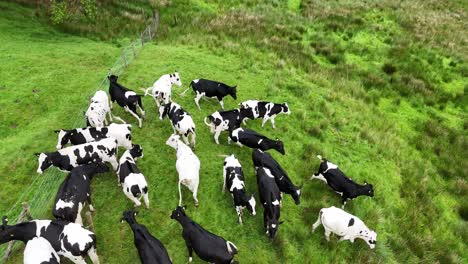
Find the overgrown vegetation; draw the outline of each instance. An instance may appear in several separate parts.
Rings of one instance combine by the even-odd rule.
[[[467,99],[465,92],[468,82],[466,58],[467,8],[465,1],[328,1],[318,0],[296,1],[219,1],[182,0],[160,3],[161,26],[155,43],[147,46],[120,79],[131,88],[148,87],[162,74],[178,69],[185,87],[192,79],[205,77],[239,85],[239,101],[255,98],[289,103],[293,114],[289,117],[277,117],[278,129],[260,128],[258,121],[249,121],[248,126],[272,137],[278,136],[285,142],[286,156],[274,155],[297,183],[305,183],[303,202],[298,208],[287,196],[281,217],[286,221],[273,244],[268,242],[262,231],[262,217],[247,217],[244,226],[237,225],[230,197],[221,194],[222,179],[220,154],[236,153],[245,167],[248,189],[252,191],[256,185],[248,149],[225,145],[215,146],[202,117],[219,109],[216,103],[202,102],[202,112],[195,107],[191,93],[181,98],[179,89],[174,89],[174,99],[192,114],[197,125],[197,154],[201,158],[200,208],[196,209],[187,198],[188,214],[210,230],[234,241],[240,249],[238,259],[241,263],[392,262],[415,263],[465,263],[467,258],[468,220]],[[6,176],[0,179],[2,201],[0,208],[4,212],[18,195],[18,191],[35,177],[36,162],[28,153],[54,148],[55,138],[51,130],[72,125],[66,113],[79,113],[86,102],[86,94],[91,94],[93,81],[102,76],[115,49],[114,45],[60,34],[35,20],[19,19],[12,26],[3,18],[0,22],[3,35],[2,55],[7,63],[0,65],[0,84],[2,115],[0,140],[2,144],[0,168]],[[143,145],[146,157],[138,163],[150,182],[151,210],[141,210],[139,220],[164,242],[175,263],[183,263],[188,259],[178,225],[167,217],[177,201],[175,153],[163,144],[172,131],[167,122],[158,121],[153,99],[145,98],[148,119],[141,130],[135,128],[135,141]],[[336,163],[358,183],[366,180],[375,186],[376,199],[360,198],[348,204],[346,210],[360,217],[379,234],[376,251],[369,250],[364,243],[326,242],[321,231],[311,234],[310,225],[315,221],[320,208],[339,204],[339,198],[320,182],[311,182],[307,179],[317,168],[316,154],[321,154]],[[129,227],[117,224],[121,212],[131,206],[115,183],[115,175],[108,174],[97,177],[93,185],[96,211],[95,216],[99,253],[104,263],[133,263],[136,258]],[[110,22],[110,14],[100,14],[104,6],[117,11],[116,24],[91,25],[78,20],[74,27],[90,27],[86,34],[110,37],[116,29],[126,32],[128,21],[124,13],[139,5],[147,16],[157,3],[98,1],[98,19]],[[51,39],[54,50],[67,54],[66,59],[52,53],[39,57],[28,45],[34,41],[39,51]],[[12,18],[33,12],[10,4],[1,4]],[[69,63],[82,54],[89,54],[90,58],[77,65]],[[132,122],[132,117],[117,109],[117,114]],[[11,263],[20,262],[22,252],[17,252]],[[226,103],[227,108],[237,107],[230,98]],[[19,36],[15,28],[30,28]],[[23,68],[27,70],[27,78],[17,73]],[[63,97],[52,100],[59,91]],[[78,86],[86,91],[75,93]],[[136,28],[136,21],[127,28]],[[31,94],[31,89],[43,91]]]

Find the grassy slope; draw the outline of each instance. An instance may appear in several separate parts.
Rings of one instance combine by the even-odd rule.
[[[288,7],[295,12],[281,14],[269,6],[241,5],[245,11],[230,10],[223,3],[194,1],[172,5],[162,11],[163,26],[157,45],[148,45],[121,78],[122,83],[134,88],[148,86],[160,75],[176,69],[180,72],[185,86],[193,79],[202,77],[222,80],[239,86],[239,101],[255,98],[289,103],[294,114],[277,118],[277,130],[259,127],[259,121],[249,121],[248,126],[272,137],[280,137],[286,144],[286,156],[273,154],[297,183],[305,183],[302,205],[298,207],[286,196],[281,218],[287,221],[280,229],[277,239],[271,244],[262,232],[261,207],[256,217],[245,216],[245,225],[238,226],[230,197],[220,192],[222,159],[217,154],[235,153],[244,164],[249,192],[256,189],[255,178],[248,149],[225,145],[225,134],[217,147],[202,120],[204,116],[219,109],[217,103],[202,101],[202,112],[196,108],[191,91],[185,98],[178,95],[186,87],[174,89],[174,99],[192,114],[197,125],[197,153],[202,163],[199,197],[201,206],[195,210],[188,191],[183,191],[188,214],[208,229],[235,242],[240,249],[238,260],[242,263],[358,262],[461,262],[467,258],[466,241],[466,161],[465,105],[466,63],[457,51],[446,52],[433,43],[422,45],[417,39],[400,44],[409,34],[392,12],[377,9],[365,10],[360,22],[353,16],[343,17],[338,8],[334,19],[320,18],[312,23],[307,18],[310,2],[289,1]],[[35,169],[35,161],[22,153],[54,148],[55,141],[50,129],[73,124],[62,111],[76,112],[86,101],[83,94],[71,93],[79,86],[91,89],[109,63],[105,60],[87,65],[88,73],[72,64],[62,63],[60,69],[73,76],[74,88],[58,85],[59,80],[46,79],[47,89],[71,89],[67,104],[52,101],[47,105],[31,96],[26,100],[37,113],[19,135],[10,125],[21,118],[15,107],[0,101],[12,113],[3,130],[10,134],[1,138],[6,152],[22,148],[21,152],[2,163],[2,170],[14,180],[11,189],[3,189],[2,198],[9,195],[10,199],[1,204],[3,211],[15,199],[14,190],[27,185]],[[172,131],[167,120],[159,122],[153,100],[145,97],[148,119],[142,130],[135,129],[135,141],[143,145],[146,156],[138,163],[150,182],[151,210],[141,210],[139,218],[166,246],[175,263],[185,263],[187,255],[178,224],[168,218],[178,199],[174,151],[163,144]],[[362,241],[337,243],[336,239],[326,244],[321,229],[315,234],[310,233],[310,225],[315,221],[320,208],[339,204],[339,198],[320,182],[308,182],[308,178],[318,165],[317,152],[328,157],[359,182],[366,180],[375,185],[376,199],[360,198],[348,204],[347,209],[378,231],[378,247],[372,252]],[[99,241],[99,253],[104,263],[134,263],[136,256],[128,226],[117,223],[121,212],[132,206],[115,183],[115,175],[107,174],[97,178],[93,184],[96,213],[94,218]],[[102,55],[102,50],[113,51],[109,45],[78,39],[52,32],[48,34],[89,44],[81,53]],[[386,63],[396,67],[398,71],[390,76],[381,70]],[[133,123],[132,117],[118,109],[117,114]],[[274,23],[262,15],[266,10],[277,19]],[[226,99],[226,108],[237,106],[232,99]],[[2,69],[16,83],[18,75]],[[24,48],[19,52],[9,48],[8,55],[23,53]],[[440,160],[451,165],[444,172]],[[19,252],[10,263],[20,262]],[[178,25],[173,25],[173,15],[178,15]],[[66,46],[68,56],[74,56],[69,50],[75,46]],[[6,167],[16,160],[16,168]],[[32,76],[44,76],[42,70]],[[32,89],[25,84],[24,93]],[[454,161],[446,161],[450,153]],[[17,42],[8,35],[7,40]],[[89,77],[94,72],[96,80]],[[42,31],[47,30],[35,24]],[[42,112],[47,111],[47,119]]]

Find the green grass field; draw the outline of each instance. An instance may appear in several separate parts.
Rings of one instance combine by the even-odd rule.
[[[200,208],[195,208],[189,191],[184,188],[183,195],[188,215],[207,229],[235,243],[239,249],[236,259],[242,263],[466,263],[468,258],[468,226],[467,99],[465,92],[468,83],[466,41],[467,4],[461,0],[445,3],[416,1],[396,3],[389,1],[270,1],[214,1],[185,0],[171,2],[160,9],[161,25],[155,41],[147,45],[118,80],[129,88],[149,87],[160,75],[178,70],[184,86],[173,90],[173,99],[191,114],[197,127],[196,153],[201,161],[199,194]],[[33,152],[53,151],[57,142],[53,129],[72,127],[77,119],[84,125],[82,113],[95,89],[119,55],[128,38],[100,41],[59,31],[37,16],[31,8],[0,1],[0,145],[0,187],[0,212],[7,212],[36,177],[37,162]],[[292,115],[276,118],[277,129],[272,129],[269,123],[262,129],[259,120],[248,121],[247,126],[272,138],[278,137],[285,142],[286,156],[271,152],[296,184],[304,184],[302,203],[297,207],[289,196],[284,197],[281,219],[285,221],[274,241],[270,243],[263,231],[262,207],[257,205],[257,216],[245,215],[243,225],[238,225],[231,197],[221,193],[223,154],[236,154],[244,168],[248,192],[257,191],[250,149],[227,144],[226,133],[220,137],[221,145],[216,145],[202,118],[220,109],[217,102],[201,100],[201,112],[196,108],[192,90],[183,97],[179,95],[193,79],[206,78],[238,85],[238,100],[225,99],[226,109],[235,108],[238,102],[255,99],[289,103]],[[115,105],[114,113],[134,125],[134,142],[142,145],[146,156],[137,163],[150,184],[150,210],[140,209],[137,219],[164,243],[174,263],[186,263],[188,256],[179,224],[168,217],[178,201],[175,151],[164,143],[173,131],[168,120],[160,121],[153,99],[148,97],[143,100],[148,117],[139,130],[134,118]],[[318,167],[317,153],[327,157],[358,183],[366,181],[375,185],[375,198],[361,197],[348,203],[345,210],[357,216],[378,233],[376,249],[372,250],[361,240],[341,242],[335,237],[327,244],[321,227],[313,234],[311,228],[321,208],[340,205],[341,198],[321,182],[308,180]],[[101,263],[138,263],[130,227],[120,223],[121,212],[134,206],[117,186],[114,172],[97,176],[93,182],[94,218]],[[22,263],[22,246],[13,255],[7,263]],[[51,218],[51,202],[41,210],[37,218]],[[56,180],[45,192],[54,193],[60,180]],[[194,263],[204,263],[195,256]]]

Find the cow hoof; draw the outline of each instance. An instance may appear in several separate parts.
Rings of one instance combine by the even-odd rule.
[[[199,207],[199,203],[197,201],[195,204],[195,207],[199,208],[197,207]]]

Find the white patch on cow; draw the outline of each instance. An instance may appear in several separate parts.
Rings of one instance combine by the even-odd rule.
[[[199,81],[199,79],[197,79],[193,80],[194,83],[198,83]]]
[[[68,223],[70,224],[65,225],[63,231],[61,235],[67,236],[68,243],[72,245],[77,244],[80,251],[84,251],[86,244],[91,243],[93,241],[91,237],[93,233],[83,228],[82,227],[81,225],[73,223]],[[63,248],[64,248],[63,241],[61,241],[62,247]]]
[[[84,180],[86,181],[87,177],[86,179],[86,175],[83,175]]]
[[[238,142],[239,140],[239,132],[243,132],[244,130],[241,128],[236,128],[238,129],[234,129],[231,134],[232,135],[231,137],[234,142]]]
[[[73,201],[67,202],[63,201],[65,200],[59,199],[56,204],[55,207],[56,210],[62,209],[68,207],[68,208],[72,208],[74,205]]]
[[[297,195],[300,195],[301,194],[301,190],[299,189],[297,190],[296,191]]]
[[[124,94],[127,99],[131,96],[135,96],[137,94],[135,92],[131,91],[126,91],[125,94]]]
[[[278,206],[280,203],[277,199],[273,201],[272,204],[276,206]]]
[[[41,167],[47,157],[46,154],[42,153],[41,153],[38,158],[39,168],[38,166],[37,173],[41,174],[44,172],[41,169]]]
[[[278,226],[276,224],[272,224],[272,228],[276,228]]]
[[[230,187],[230,192],[233,192],[235,188],[236,189],[240,190],[245,189],[245,185],[244,181],[242,181],[237,177],[238,176],[234,177],[231,188]]]
[[[327,161],[326,163],[327,165],[327,169],[323,172],[325,173],[329,171],[330,170],[339,168],[338,167],[338,166],[332,163]]]
[[[60,263],[60,259],[57,253],[46,239],[41,237],[35,237],[27,242],[26,247],[24,251],[23,264],[28,264],[49,263],[52,257],[56,262]]]
[[[265,167],[263,168],[267,176],[271,178],[274,178],[274,176],[271,172],[270,169],[269,169]]]
[[[256,206],[256,202],[254,197],[252,197],[249,201],[249,203],[251,206],[253,210],[252,213],[252,215],[256,215],[255,206]]]
[[[60,130],[58,134],[58,142],[56,146],[56,149],[61,149],[63,147],[62,142],[62,140],[64,136],[66,133],[65,131],[61,130]],[[65,142],[65,144],[67,143],[69,142]]]
[[[47,229],[51,222],[51,220],[34,220],[32,221],[36,223],[36,236],[39,237],[41,236],[41,231],[43,228]]]
[[[257,143],[257,144],[261,144],[261,143],[263,140],[264,139],[260,139]]]

